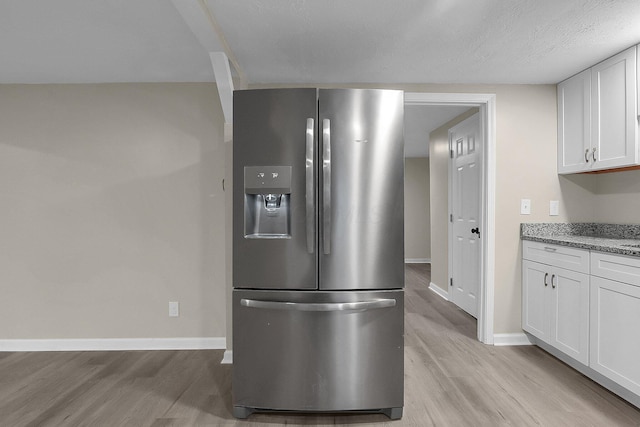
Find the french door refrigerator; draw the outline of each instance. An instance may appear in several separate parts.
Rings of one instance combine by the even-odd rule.
[[[326,89],[289,89],[245,90],[234,92],[233,171],[233,394],[234,416],[244,419],[256,410],[322,412],[348,411],[381,412],[393,419],[402,417],[403,401],[404,215],[403,92],[390,90]]]

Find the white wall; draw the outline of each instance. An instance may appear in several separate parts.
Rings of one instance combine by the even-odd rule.
[[[214,84],[86,84],[80,85],[0,85],[0,277],[0,293],[4,307],[0,311],[0,339],[87,338],[225,337],[224,242],[224,200],[221,184],[224,172],[223,118]],[[168,318],[168,301],[180,301],[180,318]]]
[[[405,158],[405,181],[404,185],[405,193],[405,205],[404,209],[405,219],[405,260],[418,260],[422,262],[431,258],[431,238],[430,211],[429,178],[429,158]]]

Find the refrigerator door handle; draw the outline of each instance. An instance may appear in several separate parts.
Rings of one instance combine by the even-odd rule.
[[[324,254],[330,254],[331,244],[331,164],[330,119],[323,119],[323,248]]]
[[[306,163],[305,167],[306,173],[306,233],[307,249],[309,253],[314,253],[315,241],[315,229],[314,206],[315,193],[314,192],[314,135],[315,131],[314,120],[313,118],[307,118],[306,127]]]
[[[363,311],[373,309],[389,308],[396,306],[396,300],[387,298],[364,301],[352,302],[326,303],[303,303],[272,301],[267,301],[248,299],[243,298],[240,302],[241,306],[251,308],[280,310],[295,311],[318,312],[345,311]]]

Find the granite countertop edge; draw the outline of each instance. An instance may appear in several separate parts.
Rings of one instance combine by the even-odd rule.
[[[522,223],[521,228],[521,239],[536,242],[559,245],[595,251],[636,257],[640,257],[640,226],[630,225],[602,224],[585,223],[577,224],[568,224],[540,223],[532,224]],[[628,245],[636,245],[639,247],[632,247]]]

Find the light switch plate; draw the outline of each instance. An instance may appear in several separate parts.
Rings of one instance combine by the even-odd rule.
[[[521,215],[527,215],[531,214],[531,200],[529,199],[521,199],[521,207],[520,211]]]
[[[549,215],[552,216],[558,216],[559,214],[559,201],[555,200],[551,200],[550,202],[549,209]]]
[[[175,302],[171,301],[173,302],[169,302],[169,316],[172,317],[178,317],[179,315],[179,302]]]

